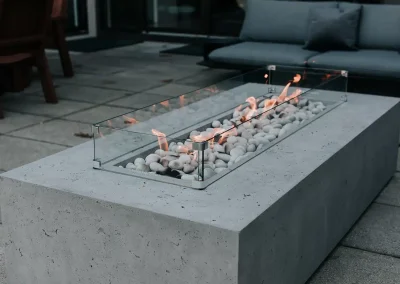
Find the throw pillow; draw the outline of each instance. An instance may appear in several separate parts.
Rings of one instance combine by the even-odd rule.
[[[306,49],[319,51],[338,50],[355,50],[357,41],[358,29],[361,11],[360,6],[355,8],[342,9],[336,8],[311,8],[309,12],[309,21],[307,37],[304,48]]]

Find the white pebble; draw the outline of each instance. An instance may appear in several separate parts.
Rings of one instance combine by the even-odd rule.
[[[190,173],[194,171],[195,169],[195,167],[189,164],[185,164],[183,167],[183,172],[186,173]]]
[[[142,158],[136,158],[134,162],[135,165],[137,166],[141,164],[145,164],[146,163],[144,159]]]
[[[206,180],[210,178],[216,174],[214,170],[209,168],[205,168],[204,171],[204,180]]]
[[[136,166],[132,163],[128,163],[125,168],[130,169],[136,169]]]
[[[217,174],[218,173],[222,172],[226,170],[226,166],[225,168],[221,167],[222,168],[217,168],[214,170]]]
[[[231,155],[221,153],[217,153],[217,155],[216,155],[218,159],[220,159],[226,162],[229,162],[231,157],[229,156]]]
[[[263,138],[270,140],[268,141],[273,141],[276,137],[276,135],[269,133],[271,134],[265,134],[267,135]],[[281,131],[279,129],[276,130]],[[279,133],[278,131],[278,133],[277,136]]]
[[[250,130],[246,130],[242,132],[241,136],[244,138],[249,139],[253,137],[252,132],[251,134]]]
[[[197,166],[198,168],[198,162],[196,160],[192,160],[190,163],[190,165],[191,165],[196,168]]]
[[[314,108],[310,111],[314,114],[315,114],[315,115],[320,113],[321,111],[321,109],[319,108]]]
[[[235,147],[233,144],[229,143],[225,143],[225,153],[228,154],[229,154],[231,150]]]
[[[154,162],[150,163],[150,167],[149,165],[151,171],[164,173],[167,169],[168,168],[166,168],[160,164],[156,162]]]
[[[214,162],[216,159],[216,155],[213,153],[209,153],[208,156],[208,160],[210,163],[214,163]]]
[[[160,156],[156,154],[151,154],[147,156],[145,160],[146,164],[147,165],[148,165],[153,162],[158,162],[160,160]]]
[[[225,144],[223,145],[221,145],[217,143],[218,144],[214,144],[214,152],[219,152],[224,153],[225,151]]]
[[[222,124],[218,121],[213,121],[212,123],[212,127],[215,128],[219,128],[221,125]]]
[[[227,167],[227,163],[224,161],[219,159],[215,161],[215,164],[216,168],[225,168]]]
[[[250,144],[251,145],[248,145],[246,150],[248,151],[246,152],[254,152],[256,150],[256,146],[254,144]]]
[[[181,179],[184,180],[190,180],[192,181],[197,180],[196,177],[196,175],[191,175],[185,174],[181,176]]]
[[[278,135],[278,137],[280,137],[286,134],[287,131],[285,129],[281,129]]]
[[[237,137],[237,142],[235,143],[242,144],[247,144],[247,139],[243,137]]]
[[[248,122],[243,123],[243,127],[246,129],[249,129],[254,128],[254,127],[250,121],[246,121]]]
[[[179,157],[179,154],[178,153],[174,151],[175,152],[171,151],[169,151],[165,152],[166,155],[164,156],[172,156]],[[176,148],[178,147],[177,145]]]
[[[145,164],[141,164],[137,166],[136,170],[139,171],[145,172],[149,172],[150,170],[149,166]]]
[[[223,121],[223,123],[224,125],[231,126],[233,125],[232,122],[226,119]]]
[[[170,162],[169,162],[168,166],[172,169],[176,170],[180,170],[183,169],[184,164],[183,163],[182,161],[178,160],[174,160]]]
[[[279,134],[280,130],[281,129],[275,128],[273,129],[271,129],[269,133],[270,134],[275,135],[273,136],[277,136]]]
[[[257,146],[259,145],[259,143],[256,139],[252,138],[254,139],[249,139],[248,142],[249,143],[254,145]]]
[[[190,155],[184,154],[182,154],[179,158],[179,160],[183,162],[185,164],[189,164],[191,161],[192,160]]]
[[[232,161],[232,159],[235,160],[236,158],[245,154],[245,150],[244,152],[241,148],[235,148],[230,151],[231,159]]]
[[[158,156],[163,157],[167,155],[166,153],[167,152],[161,149],[159,149],[155,151],[155,154],[160,155]]]
[[[227,143],[229,143],[233,144],[237,142],[237,140],[238,142],[237,137],[233,136],[231,136],[227,138]]]

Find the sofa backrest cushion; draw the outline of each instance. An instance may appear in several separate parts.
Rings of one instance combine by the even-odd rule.
[[[248,0],[247,4],[245,21],[244,21],[240,36],[240,40],[247,41],[272,42],[281,43],[304,44],[308,27],[308,23],[309,11],[311,7],[319,8],[328,7],[336,7],[339,5],[335,2],[308,2],[286,1],[260,0]]]
[[[400,5],[384,5],[364,4],[362,8],[362,12],[359,29],[359,37],[358,44],[359,48],[370,49],[400,50]]]

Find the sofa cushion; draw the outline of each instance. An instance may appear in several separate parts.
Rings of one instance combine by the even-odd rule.
[[[240,38],[244,41],[252,41],[269,42],[284,43],[303,44],[306,37],[309,9],[312,7],[337,7],[337,2],[302,2],[282,1],[248,0],[246,15],[241,32]]]
[[[332,50],[356,50],[356,45],[358,30],[358,25],[360,16],[361,6],[350,9],[340,10],[337,8],[311,8],[309,14],[309,21],[308,32],[304,48],[311,50],[323,51]]]
[[[377,49],[400,50],[400,5],[382,5],[364,4],[362,10],[362,14],[360,22],[359,39],[359,48]]]
[[[397,51],[381,50],[359,50],[357,51],[327,51],[329,52],[319,54],[310,58],[307,63],[310,67],[317,68],[321,68],[341,70],[345,70],[349,71],[350,76],[353,74],[373,76],[376,77],[393,77],[400,78],[400,55]]]
[[[301,45],[284,44],[274,43],[245,42],[217,49],[210,53],[209,58],[213,61],[221,63],[250,66],[264,66],[270,64],[274,64],[296,66],[305,66],[305,61],[310,57],[318,53],[314,51],[304,50]]]

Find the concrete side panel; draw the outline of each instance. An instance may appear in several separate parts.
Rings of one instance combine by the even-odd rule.
[[[396,171],[399,125],[398,121],[399,105],[397,105],[356,137],[309,175],[267,210],[241,231],[239,246],[239,283],[300,284],[305,282],[356,221],[385,185]]]
[[[6,178],[0,176],[2,188],[0,197],[3,223],[9,224],[5,229],[6,256],[6,264],[9,284],[66,284],[85,283],[108,284],[112,283],[127,284],[207,284],[236,284],[238,260],[238,232],[231,231],[150,212],[98,200]],[[175,210],[186,210],[183,205]]]

